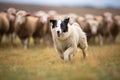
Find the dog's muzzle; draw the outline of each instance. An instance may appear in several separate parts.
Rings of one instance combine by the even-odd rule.
[[[59,38],[60,36],[60,31],[57,31],[57,34]]]

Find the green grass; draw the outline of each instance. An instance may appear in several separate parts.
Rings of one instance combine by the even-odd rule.
[[[4,42],[0,45],[0,80],[120,80],[120,34],[119,37],[117,39],[115,44],[105,44],[104,46],[94,45],[90,45],[87,52],[88,54],[88,56],[86,60],[84,60],[82,55],[81,51],[77,52],[74,57],[73,57],[71,62],[67,62],[67,63],[60,59],[58,55],[54,49],[54,47],[44,47],[46,46],[34,47],[34,46],[31,41],[30,47],[31,46],[28,50],[24,50],[18,39],[17,44],[18,45],[9,45]]]

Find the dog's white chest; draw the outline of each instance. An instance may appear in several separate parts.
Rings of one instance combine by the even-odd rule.
[[[72,44],[70,40],[60,41],[58,40],[56,43],[57,47],[62,51],[63,51],[71,46]]]

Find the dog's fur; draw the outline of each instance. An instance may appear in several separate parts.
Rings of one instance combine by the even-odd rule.
[[[69,23],[69,18],[64,19],[63,21],[59,20],[50,20],[51,26],[51,30],[54,43],[54,45],[57,51],[61,58],[65,60],[65,61],[69,61],[71,58],[70,59],[71,54],[73,54],[77,49],[77,47],[81,48],[83,53],[84,59],[86,56],[86,50],[88,46],[87,41],[86,35],[85,34],[82,30],[77,23],[73,23],[71,26]]]

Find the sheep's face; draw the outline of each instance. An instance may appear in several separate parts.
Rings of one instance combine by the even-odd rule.
[[[51,22],[52,24],[51,28],[53,32],[54,32],[57,37],[63,37],[65,34],[66,36],[66,34],[68,31],[68,26],[69,18],[64,19],[63,21],[59,20],[50,20],[50,24]]]
[[[96,22],[98,21],[96,21],[92,20],[94,21],[89,21],[88,23],[90,27],[91,32],[94,36],[96,34],[98,29],[99,23]]]
[[[110,22],[112,22],[113,21],[112,16],[105,16],[105,21]]]
[[[40,17],[40,21],[43,23],[47,23],[48,19],[48,15],[44,15]]]
[[[19,11],[18,13],[17,11],[16,18],[16,22],[21,25],[22,24],[26,22],[27,17],[29,14],[27,12],[23,11]]]
[[[26,21],[26,16],[24,15],[17,15],[16,20],[17,23],[21,25],[22,24]]]
[[[16,13],[8,13],[7,16],[9,20],[10,21],[14,21],[15,19],[15,18],[14,14]]]
[[[104,20],[107,22],[112,22],[113,20],[112,14],[108,12],[107,12],[103,14]]]
[[[94,19],[94,16],[90,14],[86,14],[85,17],[86,20],[90,20]]]

